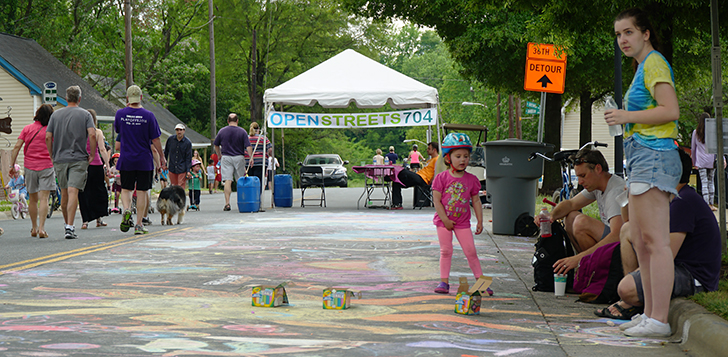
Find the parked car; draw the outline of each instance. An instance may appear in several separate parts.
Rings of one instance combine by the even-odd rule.
[[[298,163],[299,165],[312,166],[320,166],[323,168],[324,184],[326,186],[334,186],[347,187],[348,181],[347,169],[344,165],[349,164],[349,161],[342,160],[338,154],[315,154],[313,155],[307,155],[304,161]],[[314,178],[314,174],[303,173],[300,178],[302,186],[306,187],[311,185]]]

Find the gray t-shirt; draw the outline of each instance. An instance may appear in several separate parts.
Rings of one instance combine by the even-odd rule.
[[[50,118],[46,131],[53,134],[53,161],[56,163],[68,163],[88,160],[89,154],[86,145],[87,144],[88,128],[94,128],[93,119],[90,113],[85,109],[78,107],[66,107],[54,111]]]
[[[595,190],[591,192],[584,190],[580,193],[586,198],[590,200],[596,200],[600,214],[601,220],[606,226],[609,226],[609,220],[613,217],[621,214],[621,208],[616,199],[618,195],[624,191],[625,185],[624,179],[616,175],[612,174],[612,175],[608,182],[606,190],[603,192],[599,190]]]

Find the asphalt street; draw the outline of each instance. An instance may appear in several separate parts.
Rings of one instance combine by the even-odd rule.
[[[617,328],[620,321],[598,318],[592,312],[603,305],[577,303],[576,296],[556,297],[551,293],[531,291],[533,238],[491,234],[490,210],[485,210],[485,232],[475,239],[484,274],[493,277],[494,296],[484,296],[480,315],[468,316],[454,313],[458,277],[474,280],[461,250],[456,246],[448,296],[432,292],[438,281],[439,248],[432,220],[434,209],[411,210],[412,189],[404,191],[405,210],[356,209],[362,188],[331,188],[326,191],[327,207],[300,207],[300,191],[295,190],[292,208],[271,208],[269,196],[263,203],[266,212],[252,213],[227,212],[223,212],[223,194],[202,195],[201,211],[187,212],[183,225],[161,226],[158,214],[151,214],[150,234],[137,236],[119,231],[120,214],[105,218],[110,226],[78,231],[79,240],[63,240],[61,214],[54,214],[47,224],[50,239],[30,238],[30,220],[2,220],[5,233],[0,239],[0,356],[277,356],[598,356],[690,356],[692,351],[677,343],[665,340],[628,338]],[[251,287],[285,283],[290,305],[272,308],[251,306]],[[360,290],[363,295],[346,310],[322,310],[322,290],[325,286]]]

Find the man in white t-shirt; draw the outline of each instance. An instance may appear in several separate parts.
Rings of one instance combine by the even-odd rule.
[[[563,274],[577,267],[582,257],[595,251],[599,247],[614,242],[619,242],[619,236],[623,221],[621,215],[621,207],[617,201],[617,196],[625,190],[625,182],[623,178],[609,173],[609,167],[603,155],[598,150],[583,149],[574,156],[574,170],[578,178],[579,184],[585,188],[574,198],[559,203],[551,212],[551,221],[564,218],[565,229],[573,246],[578,254],[558,260],[554,265],[554,273]],[[597,220],[578,211],[589,204],[597,200],[601,220]]]

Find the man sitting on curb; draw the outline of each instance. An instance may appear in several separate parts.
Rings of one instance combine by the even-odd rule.
[[[401,192],[402,188],[417,186],[428,187],[431,183],[435,174],[435,167],[438,157],[439,151],[439,147],[438,143],[433,141],[428,144],[427,151],[430,157],[428,163],[416,173],[408,170],[404,170],[400,171],[397,177],[402,184],[393,181],[392,188],[392,209],[402,209],[402,197]]]
[[[674,197],[670,204],[670,244],[674,258],[674,280],[671,297],[689,296],[700,292],[717,290],[721,263],[721,249],[720,232],[715,216],[705,201],[692,187],[688,186],[692,164],[691,158],[680,149],[680,155],[683,166],[683,173],[677,187],[679,197]],[[628,313],[636,307],[642,307],[644,299],[641,277],[635,252],[632,246],[628,221],[622,229],[620,250],[625,276],[619,283],[618,292],[621,300],[608,308],[610,314],[617,318],[627,318],[623,313]],[[619,326],[628,336],[641,337],[666,337],[671,335],[669,324],[651,324],[649,328],[634,329],[651,311],[644,310],[644,314],[638,314],[630,321]],[[663,327],[659,329],[652,326]]]
[[[565,229],[573,246],[578,254],[558,260],[554,265],[554,274],[564,274],[577,267],[582,257],[592,253],[600,246],[619,241],[619,234],[623,223],[620,206],[617,202],[616,197],[625,190],[625,181],[619,176],[610,174],[608,165],[602,153],[596,150],[584,149],[576,154],[574,160],[575,164],[574,169],[580,185],[585,188],[578,195],[571,199],[559,203],[551,212],[551,220],[555,221],[564,217]],[[579,210],[597,200],[601,221],[582,214]],[[535,217],[536,222],[538,225],[538,217]]]

